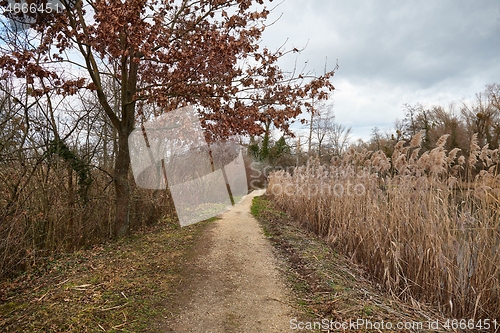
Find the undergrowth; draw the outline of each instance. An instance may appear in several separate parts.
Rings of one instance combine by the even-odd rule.
[[[0,282],[0,332],[162,332],[163,323],[176,314],[172,304],[181,286],[180,282],[185,261],[189,260],[194,244],[208,225],[209,221],[186,227],[180,229],[176,221],[163,220],[161,223],[115,242],[95,246],[91,249],[63,255],[49,262],[45,266],[12,279],[5,279]]]

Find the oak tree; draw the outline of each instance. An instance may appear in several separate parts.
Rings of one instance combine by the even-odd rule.
[[[278,59],[290,52],[283,48],[273,51],[258,45],[270,11],[261,0],[60,0],[63,6],[60,10],[40,10],[26,15],[31,16],[28,46],[1,46],[0,63],[2,77],[12,76],[26,80],[33,97],[49,92],[71,95],[83,89],[93,90],[103,112],[116,130],[118,142],[114,171],[114,183],[116,199],[115,236],[126,234],[129,228],[130,168],[128,137],[139,119],[146,119],[188,104],[196,106],[209,139],[219,139],[235,134],[262,134],[262,123],[267,123],[270,116],[276,128],[289,132],[289,122],[301,113],[308,98],[325,99],[333,88],[329,80],[335,72],[326,72],[320,76],[310,77],[303,73],[286,73],[277,66]],[[112,107],[113,93],[106,89],[106,78],[113,80],[119,88],[119,110]],[[0,1],[2,7],[7,8],[9,1]],[[30,3],[41,1],[25,0]]]

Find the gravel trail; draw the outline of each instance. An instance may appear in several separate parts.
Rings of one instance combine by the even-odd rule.
[[[189,264],[188,284],[189,299],[180,300],[181,311],[174,321],[167,325],[171,332],[290,332],[290,320],[293,316],[289,293],[277,267],[277,262],[269,242],[264,236],[259,224],[250,213],[252,198],[257,195],[262,195],[265,191],[254,191],[228,211],[221,215],[222,218],[213,224],[204,238],[208,238],[199,244],[198,254],[193,259],[193,263]]]

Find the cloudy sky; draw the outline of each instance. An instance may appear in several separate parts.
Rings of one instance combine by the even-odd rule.
[[[272,11],[271,20],[281,17],[275,24],[266,29],[261,43],[275,49],[288,39],[288,48],[308,46],[298,55],[294,55],[280,63],[283,68],[292,70],[295,60],[299,66],[307,62],[308,69],[322,74],[326,59],[331,70],[338,58],[339,69],[332,81],[336,88],[332,101],[337,122],[353,127],[353,138],[369,139],[371,130],[375,125],[383,131],[390,131],[397,118],[402,119],[404,115],[403,104],[420,102],[425,106],[440,105],[447,106],[451,101],[459,102],[473,99],[476,93],[484,90],[486,84],[500,83],[500,0],[428,0],[424,1],[318,0],[285,0]]]

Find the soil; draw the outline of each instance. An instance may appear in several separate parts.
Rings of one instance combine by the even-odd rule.
[[[289,332],[290,320],[293,315],[289,292],[278,269],[278,264],[269,241],[265,237],[259,224],[250,213],[250,207],[254,196],[263,194],[263,191],[254,191],[230,210],[221,215],[220,219],[211,225],[198,245],[192,262],[187,263],[184,274],[189,280],[172,301],[172,310],[176,313],[165,326],[166,332]]]

